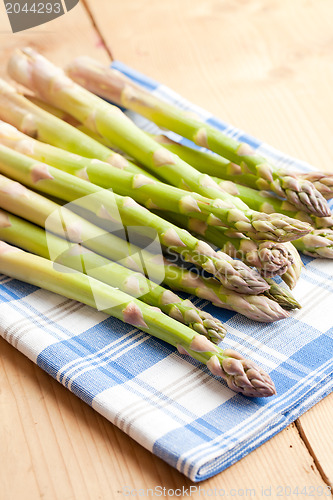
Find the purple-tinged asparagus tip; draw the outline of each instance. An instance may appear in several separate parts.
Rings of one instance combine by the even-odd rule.
[[[207,364],[207,366],[213,374],[221,376],[227,383],[229,388],[234,391],[249,397],[269,397],[276,394],[275,386],[269,375],[252,361],[245,359],[237,352],[230,349],[224,351],[224,355],[228,356],[221,362],[216,355],[211,358]]]

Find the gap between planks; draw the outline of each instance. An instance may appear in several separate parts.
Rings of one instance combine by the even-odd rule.
[[[90,8],[86,1],[87,0],[82,0],[82,4],[91,22],[93,28],[96,32],[100,38],[104,48],[110,59],[112,61],[115,59],[111,50],[108,45],[106,40],[98,26],[97,21],[96,21]]]
[[[325,472],[324,469],[321,464],[319,459],[316,454],[309,440],[301,423],[300,419],[295,420],[295,426],[297,430],[300,437],[312,458],[317,469],[322,479],[331,489],[332,497],[333,495],[333,484]]]

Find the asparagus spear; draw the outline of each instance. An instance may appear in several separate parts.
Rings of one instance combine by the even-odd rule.
[[[221,225],[229,227],[238,232],[243,226],[244,221],[233,220],[234,208],[219,202],[219,200],[211,200],[195,193],[191,193],[149,178],[141,173],[137,174],[111,167],[106,163],[76,155],[35,140],[20,132],[14,127],[0,120],[0,143],[38,160],[45,162],[75,176],[83,178],[101,187],[112,188],[119,194],[123,196],[130,196],[145,207],[184,213],[188,215],[195,215],[199,218],[206,221],[208,225]],[[262,239],[271,235],[259,232],[251,227],[249,231],[244,232],[255,239]]]
[[[221,228],[211,228],[201,221],[183,216],[167,213],[163,215],[169,220],[178,224],[203,237],[208,241],[216,246],[232,257],[239,258],[247,264],[256,266],[271,286],[265,293],[266,297],[275,298],[283,308],[288,297],[276,288],[272,283],[271,276],[280,275],[287,285],[293,290],[300,276],[303,265],[298,252],[295,247],[289,242],[277,245],[270,242],[264,242],[259,245],[247,238],[245,238],[241,235],[237,238],[232,238],[228,236],[227,232],[223,232]],[[296,302],[293,297],[289,304],[288,309],[293,309]]]
[[[253,209],[267,213],[278,212],[301,221],[309,223],[316,228],[329,227],[333,226],[333,218],[331,214],[326,217],[316,217],[315,215],[306,213],[298,210],[292,205],[288,201],[280,199],[270,192],[264,190],[260,191],[229,181],[213,178],[220,186],[237,196],[245,202]]]
[[[198,145],[205,147],[227,158],[239,166],[243,172],[250,172],[265,185],[264,189],[270,189],[280,196],[285,197],[293,204],[300,209],[319,216],[328,215],[328,207],[323,197],[310,182],[295,177],[292,172],[278,168],[256,153],[249,145],[230,138],[218,130],[176,107],[167,103],[146,91],[119,72],[104,66],[98,62],[85,58],[79,58],[70,65],[67,71],[71,78],[95,93],[116,103],[139,113],[154,122],[159,126],[173,131],[191,140]]]
[[[28,94],[23,94],[26,99],[37,106],[45,111],[66,122],[70,124],[99,143],[113,150],[118,149],[107,139],[83,125],[71,115],[64,111],[51,105],[40,98],[34,95]],[[154,138],[158,136],[150,135]],[[147,175],[148,171],[143,171]]]
[[[332,259],[333,257],[333,231],[330,229],[322,229],[318,230],[314,230],[308,235],[297,240],[295,240],[294,245],[298,250],[307,255],[314,257],[320,257]]]
[[[312,182],[318,191],[327,199],[333,198],[333,175],[331,174],[315,171],[317,172],[302,173],[298,173],[297,176],[298,178],[306,180]]]
[[[123,224],[127,226],[148,227],[155,229],[161,244],[173,249],[187,261],[196,264],[215,276],[223,283],[240,292],[246,290],[246,293],[260,293],[268,286],[257,273],[245,266],[241,267],[228,257],[223,260],[221,255],[217,257],[212,248],[207,244],[195,238],[186,231],[175,226],[152,213],[128,197],[123,197],[42,163],[37,163],[32,159],[0,144],[0,172],[13,178],[35,189],[83,207],[94,214],[116,224],[112,230],[123,228]]]
[[[247,265],[256,267],[265,278],[283,274],[293,262],[294,258],[289,251],[290,247],[283,243],[277,243],[268,241],[258,242],[252,240],[239,233],[238,237],[230,236],[228,231],[221,228],[217,228],[209,227],[206,223],[195,218],[189,218],[183,215],[163,211],[163,215],[167,220],[187,229],[192,233],[199,235],[204,239],[232,257],[240,259]]]
[[[268,216],[261,214],[251,214],[246,210],[253,222],[251,225],[247,220],[244,211],[239,211],[228,202],[217,200],[210,205],[220,205],[212,208],[217,213],[224,212],[224,217],[228,217],[229,225],[236,225],[240,230],[244,231],[248,230],[249,234],[254,237],[268,239],[279,240],[286,240],[301,236],[299,234],[309,231],[309,227],[302,223],[296,222],[276,214],[272,214]],[[19,119],[14,119],[13,114],[9,115],[7,111],[8,103],[5,108],[2,114],[1,102],[0,98],[0,114],[10,121],[22,130],[27,131],[22,120],[23,112],[20,114]],[[58,129],[53,144],[59,145],[59,131],[63,122],[57,123],[57,118],[51,116],[51,119],[48,125],[47,132],[47,140],[52,141],[50,130],[51,127]],[[25,109],[29,112],[29,116],[33,115],[35,127],[34,132],[38,129],[41,118],[31,107],[31,102]],[[8,101],[16,103],[13,99],[14,92],[7,92],[5,95]],[[63,146],[68,149],[68,139],[70,130],[67,127],[64,131],[68,137]],[[210,219],[210,223],[219,223],[219,220],[211,214]],[[40,138],[45,141],[44,127],[42,124]],[[21,112],[24,108],[22,102],[23,96],[18,96],[21,97],[19,105]],[[121,167],[133,171],[132,164],[127,167],[123,163]],[[76,146],[69,149],[72,151],[80,149]],[[142,171],[139,167],[135,167],[140,174]],[[75,133],[71,140],[76,141]],[[146,202],[150,207],[150,198]],[[160,202],[166,197],[163,195]],[[208,217],[202,213],[203,218]],[[43,114],[43,121],[46,117]],[[232,200],[237,200],[233,196]],[[179,191],[177,196],[180,197]],[[199,197],[198,194],[193,196]],[[187,201],[189,195],[187,194]]]
[[[293,262],[286,271],[286,272],[281,275],[281,277],[285,283],[289,286],[290,289],[293,289],[296,285],[300,277],[303,268],[303,264],[299,254],[295,246],[291,244],[287,243],[289,252],[293,255]]]
[[[288,310],[299,309],[302,307],[293,296],[289,290],[281,286],[272,279],[268,278],[267,277],[267,281],[270,285],[270,289],[265,292],[265,295],[271,299],[277,302],[284,308]]]
[[[174,290],[188,293],[202,299],[212,302],[219,307],[233,310],[254,320],[264,322],[271,322],[286,318],[287,314],[278,304],[264,296],[241,295],[226,288],[213,278],[203,278],[196,273],[177,266],[162,258],[156,259],[157,255],[128,243],[114,234],[108,233],[72,212],[50,200],[26,188],[22,185],[0,175],[0,207],[45,228],[69,241],[78,242],[85,247],[135,271],[143,272],[152,280],[159,283],[163,282]]]
[[[59,270],[55,270],[52,262],[43,258],[23,251],[0,241],[0,272],[14,278],[42,287],[71,299],[78,300],[96,309],[96,304],[104,304],[103,310],[108,314],[134,326],[176,347],[181,354],[186,354],[206,365],[211,373],[224,379],[232,390],[253,397],[267,397],[276,394],[274,385],[268,374],[258,367],[251,360],[246,360],[239,354],[230,350],[224,351],[209,341],[206,337],[183,325],[164,314],[158,309],[137,300],[123,292],[97,280],[78,272],[74,273],[64,266]]]
[[[290,219],[273,214],[269,216],[252,211],[240,200],[222,191],[210,177],[200,173],[177,157],[171,154],[144,133],[116,107],[109,104],[73,82],[58,68],[54,66],[44,58],[31,49],[27,48],[22,51],[16,51],[9,63],[10,74],[18,81],[27,86],[48,102],[68,111],[85,125],[109,139],[118,147],[145,165],[155,174],[156,172],[171,184],[203,195],[209,198],[222,200],[223,204],[227,203],[228,207],[235,206],[230,212],[229,220],[235,219],[242,221],[242,231],[249,231],[270,232],[270,239],[286,240],[293,239],[294,223]]]
[[[15,88],[5,81],[0,79],[0,113],[3,120],[16,126],[25,133],[45,142],[50,143],[76,153],[92,158],[98,158],[118,168],[132,168],[125,158],[99,143],[78,130],[74,127],[40,108],[18,93]],[[135,164],[132,171],[137,171]]]
[[[7,212],[0,210],[0,240],[19,247],[25,250],[60,264],[84,273],[124,292],[154,307],[158,307],[166,314],[209,338],[213,342],[218,343],[225,337],[226,331],[221,322],[208,313],[197,308],[188,300],[182,299],[174,293],[150,281],[140,273],[132,271],[93,252],[86,249],[79,244],[75,244],[61,238]],[[51,247],[52,258],[50,254]]]

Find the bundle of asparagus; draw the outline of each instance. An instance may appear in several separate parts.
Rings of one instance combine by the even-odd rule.
[[[0,145],[0,173],[13,178],[39,191],[82,206],[97,216],[116,223],[116,229],[120,228],[118,223],[128,226],[149,226],[155,229],[162,244],[178,253],[188,262],[194,263],[213,275],[228,288],[248,293],[257,294],[268,288],[267,284],[256,271],[252,270],[240,262],[231,260],[226,254],[219,253],[219,255],[206,243],[194,237],[184,230],[155,215],[128,197],[124,198],[78,178],[72,176],[44,163],[37,163],[32,159],[4,146]],[[84,203],[86,196],[88,203]]]
[[[0,240],[7,243],[0,243],[0,271],[99,308],[177,347],[180,353],[188,354],[206,365],[213,374],[223,377],[232,389],[250,396],[268,396],[275,393],[274,385],[265,373],[233,351],[223,351],[215,345],[223,339],[226,331],[220,321],[198,308],[189,300],[180,298],[175,292],[186,292],[221,307],[237,311],[254,320],[268,322],[288,317],[288,310],[301,307],[290,293],[270,278],[279,274],[290,288],[294,288],[303,266],[296,248],[313,256],[332,256],[333,221],[325,199],[330,197],[332,189],[331,178],[323,174],[303,175],[278,169],[256,154],[245,144],[237,143],[216,130],[156,98],[120,74],[85,59],[76,60],[67,71],[77,83],[30,48],[14,52],[8,67],[10,76],[34,92],[35,96],[25,97],[4,81],[0,82],[0,164]],[[163,136],[151,137],[144,133],[116,107],[104,101],[90,91],[142,114],[161,126],[173,130],[218,154],[206,153],[174,143]],[[148,226],[154,230],[164,251],[174,252],[184,260],[209,273],[208,277],[172,262],[129,241],[129,233],[139,234]],[[84,217],[75,214],[77,207],[85,208]],[[55,202],[54,198],[70,204],[66,207]],[[112,233],[111,226],[115,231],[123,227],[122,235]],[[105,222],[109,223],[109,232],[102,229]],[[18,251],[8,243],[27,251]]]
[[[151,306],[158,307],[167,315],[182,322],[197,332],[206,336],[213,342],[217,343],[224,339],[226,331],[221,322],[209,314],[197,308],[187,299],[182,299],[174,293],[151,281],[138,272],[134,272],[91,251],[79,244],[63,239],[5,211],[0,210],[0,240],[18,246],[30,252],[77,271],[85,273],[92,277],[124,292],[134,297],[138,297]],[[52,259],[50,254],[52,248]]]
[[[206,216],[201,214],[211,224],[224,224],[258,239],[268,239],[276,241],[289,241],[309,232],[308,224],[277,214],[264,214],[250,210],[241,200],[222,191],[213,180],[197,171],[179,159],[176,166],[171,166],[170,177],[174,180],[182,176],[182,171],[188,171],[189,178],[193,179],[191,196],[187,193],[176,191],[169,198],[164,194],[159,201],[168,200],[181,202],[182,198],[186,199],[178,209],[193,211],[197,214],[202,210],[208,197],[214,200],[206,210]],[[10,123],[22,131],[37,137],[41,140],[82,155],[91,157],[92,153],[86,154],[85,147],[81,147],[87,136],[59,119],[38,108],[22,96],[15,93],[14,89],[0,82],[0,117],[5,121]],[[134,129],[135,135],[139,136],[136,143],[136,151],[149,140],[150,148],[146,156],[151,158],[151,154],[169,155],[168,151],[158,145],[124,116],[120,115],[124,122],[123,136],[132,144],[131,130]],[[105,147],[90,138],[89,145],[93,140],[93,159],[107,160],[111,164],[110,151],[107,147],[97,155],[97,149]],[[77,88],[83,91],[82,106],[87,106],[87,113],[95,113],[95,107],[94,96],[89,94],[87,100],[84,89]],[[120,110],[97,98],[97,102],[101,107],[101,117],[108,119],[110,111],[108,107]],[[186,189],[190,187],[189,181],[184,183],[181,178],[176,184]],[[199,206],[194,196],[200,199],[199,192],[207,197],[201,199],[203,203]],[[145,191],[154,189],[151,184],[144,184]],[[164,164],[163,169],[158,168],[158,175],[166,171]],[[114,116],[111,115],[109,127],[114,123]],[[148,207],[155,206],[148,197]],[[201,181],[208,182],[208,186],[201,186]],[[77,90],[74,86],[75,99],[78,99]],[[57,69],[50,65],[51,74]],[[26,122],[27,112],[31,127]],[[94,100],[90,105],[89,96]],[[62,78],[66,80],[66,76],[61,74]],[[119,165],[119,156],[116,161]],[[197,177],[198,183],[194,182]],[[217,188],[209,187],[213,185]],[[57,167],[61,166],[60,162]]]
[[[224,287],[216,280],[212,278],[204,278],[193,272],[177,266],[162,258],[156,259],[156,254],[152,254],[129,243],[116,235],[105,231],[67,209],[44,197],[28,189],[19,183],[0,175],[0,208],[34,223],[72,243],[78,243],[82,246],[136,272],[146,273],[153,282],[163,282],[174,290],[185,292],[214,303],[216,306],[234,310],[254,320],[264,322],[270,322],[285,318],[289,315],[275,302],[262,295],[247,295],[233,292]],[[24,239],[19,242],[21,247],[45,257],[50,256],[52,260],[57,260],[59,256],[58,248],[59,242],[54,250],[53,245],[48,245],[48,253],[41,251],[40,238],[36,239],[36,231],[31,229],[28,235],[24,232]],[[1,223],[6,230],[1,232],[2,236],[13,234],[13,230],[9,231],[10,224],[7,218],[3,218]],[[283,292],[275,293],[275,286],[269,295],[278,302]],[[289,300],[288,310],[292,307],[293,300]],[[15,243],[11,238],[8,243]]]
[[[194,215],[200,219],[205,221],[208,225],[228,227],[236,233],[241,231],[255,239],[261,240],[269,238],[284,241],[295,239],[309,232],[309,226],[305,223],[295,224],[292,219],[282,228],[277,232],[272,233],[268,225],[253,225],[249,227],[242,217],[233,209],[216,200],[212,200],[195,193],[189,193],[145,176],[143,173],[136,174],[116,168],[112,168],[104,163],[71,154],[67,152],[33,140],[3,122],[0,122],[0,143],[25,153],[36,159],[44,161],[64,171],[93,183],[101,187],[110,188],[122,196],[131,196],[134,200],[148,208],[163,210],[171,210],[176,213],[183,213],[189,216]]]

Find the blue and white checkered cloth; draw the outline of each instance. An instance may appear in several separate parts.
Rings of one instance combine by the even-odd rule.
[[[333,319],[330,313],[333,305],[333,262],[305,257],[304,262],[306,266],[294,294],[304,307],[299,311],[293,312],[290,318],[273,324],[259,324],[233,312],[218,309],[202,300],[194,299],[196,305],[204,308],[226,323],[228,334],[223,346],[236,349],[255,361],[271,374],[277,388],[278,395],[268,399],[250,399],[234,393],[195,361],[181,356],[172,347],[142,332],[81,304],[4,276],[0,277],[0,334],[9,342],[75,394],[145,447],[194,481],[201,481],[214,475],[231,465],[280,431],[332,390]],[[247,142],[279,165],[286,165],[304,171],[311,170],[310,166],[283,154],[223,122],[188,102],[175,93],[116,61],[113,66],[161,97],[195,112],[208,122],[232,136]],[[128,113],[140,126],[153,131],[154,127],[143,119]]]

